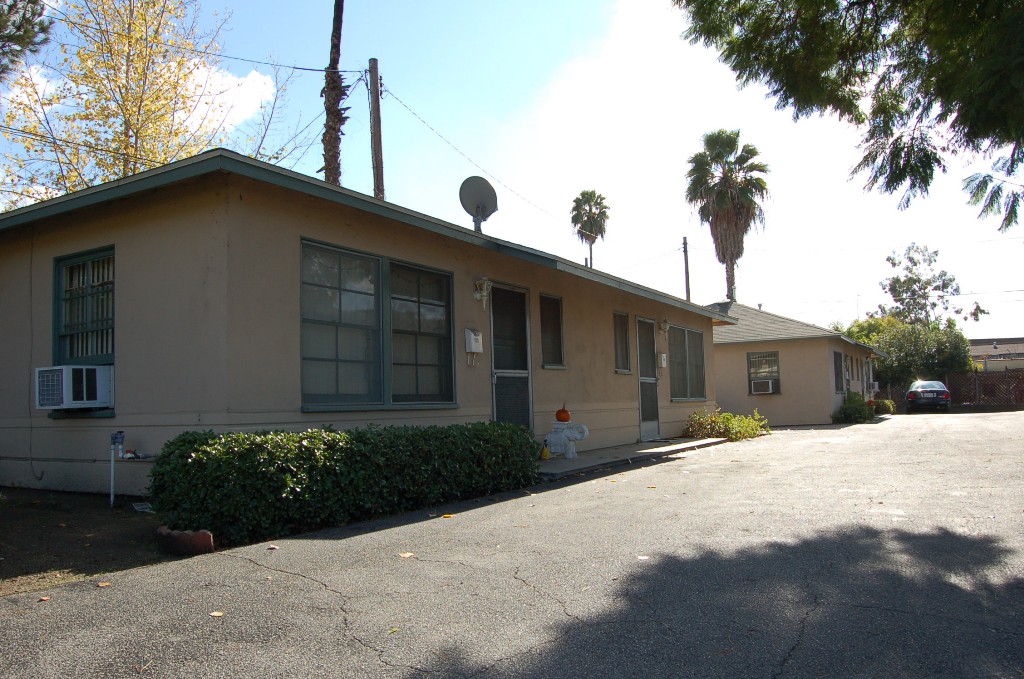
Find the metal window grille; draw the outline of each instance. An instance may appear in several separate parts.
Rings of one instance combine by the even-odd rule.
[[[59,297],[57,325],[58,362],[64,364],[74,362],[112,362],[114,351],[114,255],[110,250],[104,252],[59,263]]]

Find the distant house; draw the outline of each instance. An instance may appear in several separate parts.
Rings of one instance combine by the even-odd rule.
[[[1024,368],[1024,338],[1000,338],[974,339],[970,340],[972,359],[979,370],[987,372],[997,372],[1009,369],[1019,369]]]
[[[852,340],[837,332],[733,302],[721,302],[709,306],[714,312],[736,318],[737,324],[714,327],[715,373],[716,400],[723,411],[749,415],[756,409],[774,426],[829,424],[832,413],[842,404],[846,391],[853,391],[870,399],[874,385],[871,359],[876,353],[872,348]]]
[[[107,489],[111,434],[123,430],[126,448],[154,456],[166,440],[185,430],[301,429],[328,424],[340,429],[372,423],[422,425],[494,420],[521,423],[543,439],[563,402],[590,431],[580,450],[680,434],[691,412],[715,405],[712,325],[733,322],[727,315],[564,260],[223,150],[216,150],[140,174],[0,215],[0,478],[0,484],[91,491]],[[117,493],[145,492],[150,462],[117,462]]]

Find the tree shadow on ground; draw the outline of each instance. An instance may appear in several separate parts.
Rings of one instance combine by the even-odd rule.
[[[548,641],[495,662],[474,664],[472,650],[455,645],[434,651],[434,658],[457,659],[417,668],[406,676],[459,677],[930,677],[1024,677],[1024,578],[1009,577],[1011,552],[992,538],[963,536],[946,531],[923,533],[853,528],[824,534],[790,544],[775,543],[731,554],[708,552],[690,559],[668,554],[639,563],[636,572],[618,580],[612,609],[597,615],[586,613],[582,600],[565,599],[566,621],[551,629]]]

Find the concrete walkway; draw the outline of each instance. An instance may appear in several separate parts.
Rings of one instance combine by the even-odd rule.
[[[576,458],[555,457],[540,462],[539,477],[545,481],[553,481],[580,473],[604,469],[677,454],[728,442],[723,438],[696,439],[692,438],[678,438],[655,441],[650,441],[614,447],[596,449],[578,453]]]

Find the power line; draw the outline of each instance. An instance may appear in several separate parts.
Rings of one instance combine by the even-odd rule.
[[[524,196],[510,187],[503,181],[487,170],[460,149],[425,120],[401,99],[396,95],[392,91],[382,84],[381,89],[394,99],[412,115],[446,144],[475,167],[498,183],[510,192],[534,208],[552,218],[559,219]]]
[[[283,64],[246,57],[241,57],[180,45],[174,45],[154,40],[153,44],[213,58],[230,60],[304,72],[326,73],[331,72],[346,74],[359,74],[363,72],[359,70],[347,70],[311,67]],[[45,4],[54,14],[55,19],[69,26],[84,29],[93,29],[93,26],[74,21],[58,8],[49,4]],[[55,41],[59,44],[66,46],[79,48],[83,45],[66,42]],[[121,37],[131,37],[123,33],[115,32],[111,34]]]

